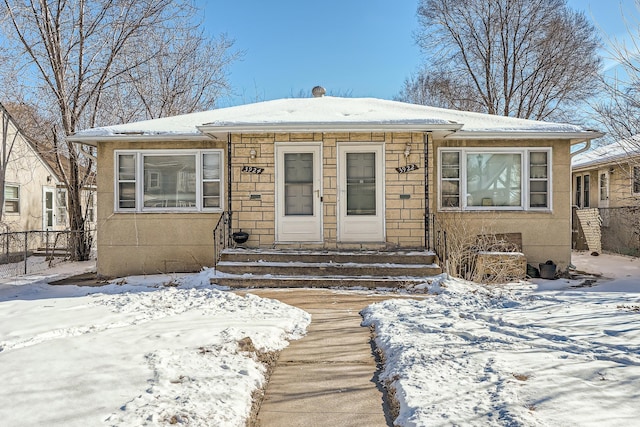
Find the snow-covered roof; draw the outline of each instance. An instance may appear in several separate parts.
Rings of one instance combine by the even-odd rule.
[[[572,168],[584,168],[594,165],[621,162],[632,156],[640,156],[640,135],[636,135],[628,138],[581,153],[572,158]]]
[[[280,99],[170,117],[89,129],[78,132],[72,139],[77,142],[120,136],[201,136],[205,133],[229,132],[302,131],[347,131],[366,130],[370,131],[403,130],[424,131],[439,130],[457,132],[456,136],[484,133],[535,134],[555,134],[559,137],[574,138],[593,138],[593,132],[576,125],[529,120],[471,112],[467,112],[372,98],[346,98],[325,96],[314,98],[296,98]]]

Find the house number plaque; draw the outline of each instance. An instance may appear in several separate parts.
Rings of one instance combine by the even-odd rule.
[[[241,170],[241,172],[251,173],[256,174],[261,174],[264,170],[264,168],[261,168],[249,166],[243,166]]]
[[[420,169],[419,168],[417,164],[411,164],[404,166],[395,168],[398,173],[400,174],[407,173],[413,171]]]

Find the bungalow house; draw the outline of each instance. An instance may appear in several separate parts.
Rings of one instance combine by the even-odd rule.
[[[637,135],[575,155],[572,160],[572,178],[573,188],[572,203],[578,210],[577,214],[582,217],[581,232],[589,234],[589,230],[585,230],[587,222],[602,229],[595,232],[601,239],[601,249],[635,255],[640,254],[640,224],[639,220],[640,198],[640,136]],[[588,215],[599,217],[599,221],[585,219]]]
[[[517,235],[528,262],[537,263],[551,259],[564,269],[571,261],[571,212],[570,147],[602,135],[570,124],[550,123],[428,107],[386,100],[314,96],[310,98],[282,99],[146,121],[84,130],[71,137],[72,141],[97,147],[98,181],[98,275],[107,276],[163,272],[193,271],[214,264],[212,231],[221,217],[228,215],[230,231],[248,233],[247,247],[270,249],[375,250],[424,248],[432,246],[434,222],[446,227],[462,223],[467,233],[487,232]]]

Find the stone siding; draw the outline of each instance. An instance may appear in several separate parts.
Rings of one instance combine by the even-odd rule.
[[[322,161],[322,206],[323,242],[292,245],[294,246],[332,249],[351,247],[396,247],[419,248],[424,246],[424,210],[425,206],[423,146],[425,136],[421,133],[408,133],[335,132],[331,133],[277,133],[232,135],[232,182],[231,186],[232,200],[232,227],[234,231],[243,230],[250,234],[247,247],[276,247],[276,214],[275,143],[321,143]],[[369,244],[343,244],[338,241],[338,147],[341,143],[384,144],[385,167],[384,165],[386,236],[385,241]],[[396,168],[416,164],[419,169],[400,174]],[[263,169],[261,174],[242,172],[243,165]],[[405,157],[405,149],[410,145],[410,154]],[[255,157],[250,157],[253,149]]]

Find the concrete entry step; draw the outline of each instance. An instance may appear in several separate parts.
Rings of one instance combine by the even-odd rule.
[[[323,276],[396,276],[408,276],[413,277],[432,276],[440,273],[440,268],[434,264],[426,265],[396,264],[366,264],[344,263],[307,263],[239,262],[218,262],[217,271],[233,274],[252,274],[256,275],[277,274],[285,274],[291,276],[308,276],[312,275]]]
[[[375,251],[347,252],[287,250],[225,249],[216,267],[217,271],[224,274],[212,279],[212,283],[234,288],[249,287],[275,288],[280,287],[356,287],[373,288],[382,287],[401,288],[409,284],[422,283],[425,277],[435,276],[442,272],[435,254],[426,251],[394,252]]]
[[[287,276],[269,275],[267,276],[255,276],[223,277],[212,279],[212,283],[222,286],[226,286],[232,288],[319,288],[342,287],[352,287],[372,289],[379,288],[403,288],[409,285],[416,285],[424,282],[424,279],[412,277],[371,277],[329,276],[323,277]]]
[[[220,261],[225,262],[293,262],[316,263],[359,263],[378,264],[382,263],[397,264],[418,264],[425,265],[437,263],[437,258],[434,252],[426,251],[320,251],[287,249],[279,250],[257,249],[227,248],[223,250]]]

